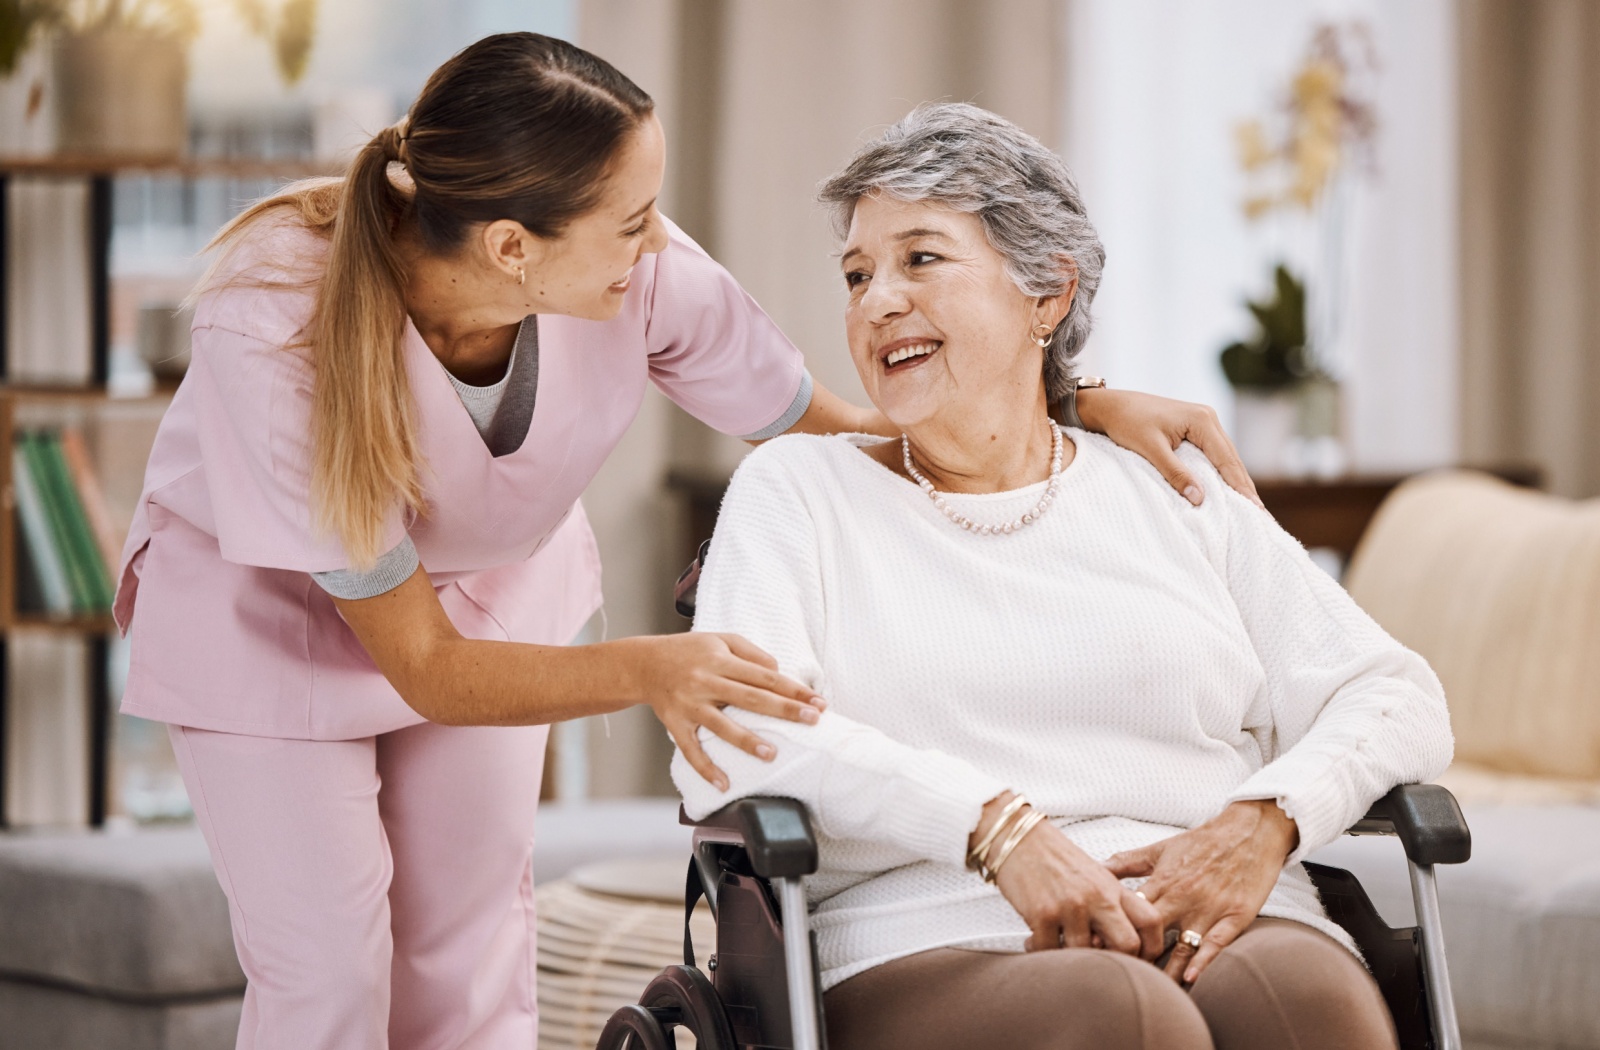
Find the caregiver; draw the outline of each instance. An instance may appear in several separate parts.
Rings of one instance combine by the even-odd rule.
[[[771,748],[721,712],[726,707],[814,722],[821,702],[753,645],[733,635],[686,634],[567,646],[601,602],[597,551],[578,498],[633,419],[649,381],[708,425],[755,441],[789,431],[889,433],[888,423],[813,384],[798,352],[729,275],[657,212],[665,148],[650,98],[604,61],[557,39],[522,33],[487,37],[434,73],[402,125],[377,134],[343,178],[298,184],[248,210],[219,234],[220,257],[198,292],[191,367],[159,429],[121,571],[115,614],[133,649],[123,711],[164,722],[231,911],[235,943],[247,980],[239,1048],[530,1047],[535,1041],[533,898],[529,860],[548,724],[648,702],[702,776],[726,783],[696,742],[700,726],[763,758]],[[1086,420],[1153,460],[1181,492],[1195,485],[1171,451],[1184,438],[1206,446],[1243,488],[1249,484],[1208,409],[1098,390],[1084,405]]]

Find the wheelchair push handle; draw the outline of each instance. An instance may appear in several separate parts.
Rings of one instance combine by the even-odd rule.
[[[707,539],[700,544],[693,562],[680,574],[674,586],[674,607],[679,615],[692,619],[695,613],[697,588],[701,572],[708,554],[711,540]]]
[[[1466,862],[1471,857],[1471,835],[1461,810],[1453,795],[1444,787],[1430,783],[1397,786],[1372,806],[1365,817],[1348,830],[1350,834],[1397,835],[1409,860],[1416,865],[1457,864]]]

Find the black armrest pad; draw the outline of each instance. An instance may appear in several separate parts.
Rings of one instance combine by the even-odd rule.
[[[1354,834],[1395,834],[1400,838],[1409,860],[1421,865],[1465,863],[1471,856],[1471,835],[1459,805],[1448,790],[1438,784],[1399,785],[1373,805],[1364,819],[1349,831]]]
[[[755,873],[764,878],[791,878],[814,873],[818,865],[817,845],[804,804],[792,799],[771,797],[754,797],[737,800],[699,821],[690,820],[680,806],[680,822],[694,827],[713,828],[735,834],[742,840]]]

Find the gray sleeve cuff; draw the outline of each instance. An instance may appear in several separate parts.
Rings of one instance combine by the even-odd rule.
[[[379,558],[375,566],[369,571],[341,570],[311,573],[313,580],[325,591],[334,597],[345,600],[358,600],[377,596],[389,592],[410,578],[420,566],[419,556],[411,538],[407,535],[397,546]]]
[[[1076,429],[1086,429],[1078,413],[1076,405],[1077,390],[1075,386],[1069,388],[1060,403],[1059,419],[1063,426]]]
[[[760,441],[776,437],[790,430],[800,419],[808,409],[813,398],[814,382],[808,371],[803,371],[799,389],[789,407],[779,418],[767,426],[756,432],[741,436],[744,441]]]

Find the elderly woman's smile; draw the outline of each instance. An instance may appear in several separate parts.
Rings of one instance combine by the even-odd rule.
[[[884,195],[865,196],[855,205],[840,262],[847,287],[846,328],[853,359],[869,397],[884,415],[907,433],[917,459],[941,485],[962,490],[964,478],[987,475],[1001,484],[1022,485],[1042,479],[1051,455],[1043,374],[1044,350],[1029,333],[1055,329],[1070,305],[1075,285],[1069,280],[1060,296],[1037,297],[1024,294],[1008,271],[1005,258],[988,242],[980,216],[935,201],[908,202]],[[883,450],[883,462],[889,466],[891,449]]]

